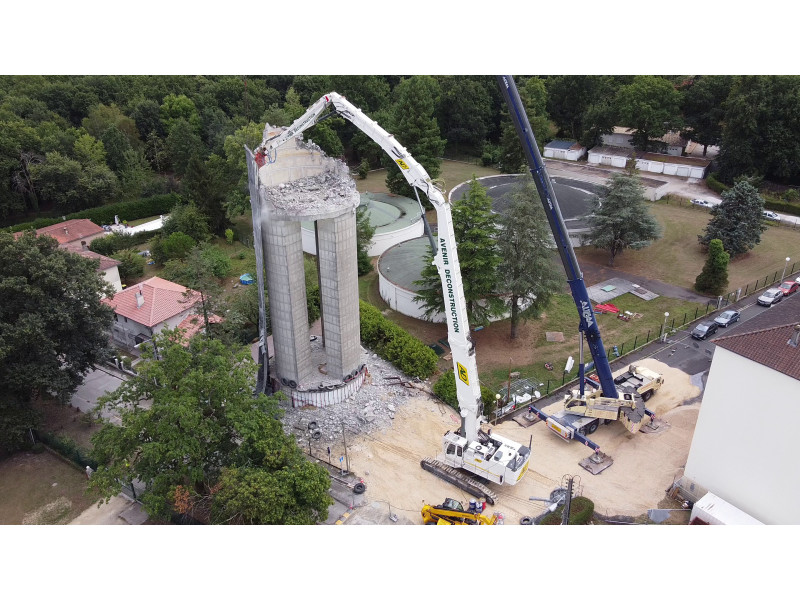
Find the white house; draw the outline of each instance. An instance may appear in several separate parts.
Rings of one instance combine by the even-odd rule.
[[[796,463],[797,446],[794,433],[800,418],[800,298],[790,298],[746,322],[739,324],[728,333],[718,338],[684,475],[678,486],[684,496],[697,503],[708,491],[764,524],[799,524],[800,472]]]
[[[564,140],[554,140],[544,146],[544,157],[576,161],[586,154],[586,148],[574,141]]]
[[[113,307],[115,313],[112,328],[112,339],[118,344],[130,350],[141,344],[150,340],[165,327],[173,329],[184,323],[187,317],[195,312],[195,306],[200,300],[199,294],[180,285],[157,277],[153,277],[143,282],[115,294],[112,298],[104,298],[103,302]]]

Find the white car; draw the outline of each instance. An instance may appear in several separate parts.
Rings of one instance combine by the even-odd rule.
[[[763,211],[763,215],[765,219],[775,221],[781,221],[781,216],[776,213],[772,211]]]
[[[704,207],[712,207],[713,205],[710,201],[698,198],[695,198],[691,200],[692,204]]]
[[[779,302],[783,299],[784,295],[783,291],[779,288],[770,288],[763,293],[757,300],[757,304],[770,307],[775,304]]]

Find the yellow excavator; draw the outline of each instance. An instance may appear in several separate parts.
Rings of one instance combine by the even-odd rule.
[[[498,520],[497,514],[490,517],[481,514],[479,507],[473,510],[468,509],[464,509],[462,503],[450,498],[446,498],[442,504],[434,506],[426,504],[421,511],[424,525],[434,524],[439,525],[496,525]]]

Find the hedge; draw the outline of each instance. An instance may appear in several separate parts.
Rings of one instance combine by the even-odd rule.
[[[438,358],[433,350],[384,317],[378,309],[360,299],[360,322],[361,340],[364,345],[369,347],[380,356],[389,361],[409,376],[424,379],[429,377],[435,372]]]
[[[67,220],[76,219],[88,219],[98,225],[113,224],[115,215],[119,217],[120,221],[131,221],[158,215],[169,214],[172,210],[182,199],[180,195],[175,193],[154,196],[133,201],[110,204],[65,215],[65,219],[59,218],[38,218],[31,222],[18,224],[5,229],[12,233],[29,229],[38,229]]]
[[[79,446],[71,439],[46,432],[37,432],[38,438],[46,445],[67,459],[84,468],[88,465],[93,469],[96,470],[98,466],[97,462],[89,457],[86,449]]]
[[[714,174],[709,174],[706,178],[706,182],[708,187],[715,192],[720,194],[725,191],[730,187],[717,180]]]
[[[764,205],[765,209],[800,216],[800,205],[785,202],[777,200],[765,200]]]
[[[576,496],[571,502],[569,525],[586,525],[591,521],[594,511],[594,503],[588,498],[581,496]],[[540,522],[541,525],[557,525],[561,523],[563,512],[563,504],[555,511],[545,516]]]

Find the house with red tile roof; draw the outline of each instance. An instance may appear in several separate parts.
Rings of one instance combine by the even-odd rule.
[[[176,283],[155,277],[149,279],[115,294],[112,298],[106,298],[102,301],[114,309],[114,321],[112,325],[112,340],[121,346],[133,351],[138,345],[150,340],[164,328],[176,328],[193,315],[200,300],[200,294]]]
[[[689,498],[695,502],[708,491],[765,524],[800,524],[797,500],[800,496],[800,470],[796,466],[796,441],[792,435],[800,419],[800,295],[795,295],[768,309],[751,308],[762,312],[750,320],[734,325],[715,341],[715,349],[683,478],[679,484],[680,490],[691,492]]]
[[[37,236],[47,235],[57,240],[59,247],[93,260],[99,260],[98,271],[102,273],[104,278],[116,292],[122,291],[122,287],[118,267],[121,263],[114,259],[96,253],[89,250],[89,244],[95,239],[108,234],[105,230],[88,219],[74,219],[39,229],[35,231]],[[24,232],[17,232],[14,237],[18,238]]]

